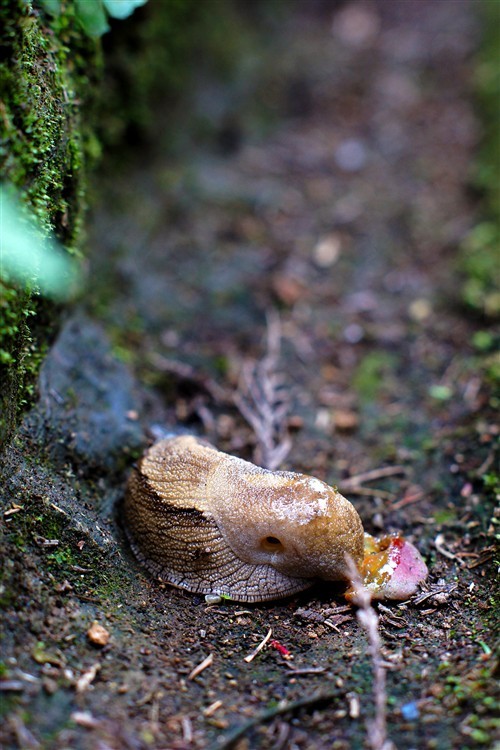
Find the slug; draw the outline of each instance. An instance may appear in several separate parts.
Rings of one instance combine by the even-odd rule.
[[[193,592],[248,602],[263,601],[287,596],[308,588],[316,579],[347,580],[346,553],[360,566],[364,555],[363,525],[353,505],[334,489],[316,478],[292,472],[265,470],[239,458],[228,455],[189,436],[162,439],[148,450],[131,475],[124,502],[125,529],[133,551],[138,559],[158,579]]]

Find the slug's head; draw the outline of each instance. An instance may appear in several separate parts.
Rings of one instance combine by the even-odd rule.
[[[241,471],[241,464],[234,464],[234,470],[226,465],[224,480],[215,473],[213,480],[213,513],[220,530],[229,545],[243,561],[253,564],[268,564],[287,576],[305,579],[343,580],[348,578],[345,559],[347,554],[359,565],[363,558],[363,530],[360,518],[352,504],[335,490],[323,482],[312,477],[289,472],[268,472],[246,464],[247,470]],[[231,496],[226,496],[229,488]]]

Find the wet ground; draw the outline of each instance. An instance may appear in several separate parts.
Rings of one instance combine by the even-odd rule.
[[[365,637],[339,587],[322,585],[289,600],[262,605],[218,604],[154,583],[132,558],[121,531],[119,505],[129,464],[158,430],[180,429],[203,435],[223,450],[251,459],[263,447],[237,406],[246,395],[241,373],[264,357],[269,330],[277,342],[270,360],[289,410],[273,434],[277,445],[289,433],[293,447],[282,465],[338,484],[357,507],[368,532],[400,531],[417,545],[431,569],[428,584],[409,603],[380,605],[380,629],[387,672],[388,735],[398,748],[466,748],[494,746],[494,501],[482,478],[494,467],[493,446],[497,433],[487,375],[472,343],[479,324],[461,304],[457,247],[477,219],[469,175],[481,132],[472,104],[473,56],[479,40],[475,4],[461,0],[372,3],[305,4],[263,35],[229,86],[218,85],[201,74],[185,107],[190,120],[100,178],[89,240],[91,249],[89,303],[72,317],[42,370],[40,404],[26,420],[7,457],[3,546],[8,558],[2,591],[4,619],[1,744],[7,748],[224,748],[359,748],[367,743],[366,721],[373,716],[372,668]],[[268,644],[251,662],[244,661],[268,632],[293,658]],[[94,620],[108,631],[110,641],[101,645],[86,634]],[[195,677],[191,671],[210,655],[213,661]]]

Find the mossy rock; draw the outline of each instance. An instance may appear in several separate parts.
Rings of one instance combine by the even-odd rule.
[[[89,97],[100,69],[99,44],[88,37],[73,24],[70,12],[61,17],[56,28],[50,26],[47,17],[35,4],[24,0],[0,0],[0,11],[3,21],[0,31],[0,172],[5,183],[16,187],[21,198],[37,219],[43,233],[55,235],[69,254],[78,254],[81,246],[86,189],[86,161],[95,148],[89,117]],[[30,402],[38,369],[53,335],[58,312],[56,307],[39,296],[34,288],[30,290],[14,285],[3,274],[0,283],[0,405],[3,416],[0,428],[0,446],[11,433],[23,408]]]

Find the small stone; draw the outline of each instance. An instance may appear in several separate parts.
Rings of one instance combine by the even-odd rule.
[[[349,343],[354,344],[359,343],[363,339],[364,335],[364,330],[358,323],[353,323],[346,326],[343,333],[344,340]]]
[[[50,677],[44,676],[42,680],[42,684],[43,688],[48,695],[52,695],[58,690],[58,685],[56,681]]]
[[[341,249],[341,239],[339,234],[333,233],[319,240],[313,250],[313,259],[316,265],[322,268],[328,268],[335,264],[339,257]]]
[[[367,150],[365,146],[360,140],[354,139],[347,139],[341,142],[335,150],[334,155],[335,160],[338,166],[343,170],[351,173],[359,171],[365,166],[367,159]]]
[[[370,45],[378,35],[380,30],[380,18],[371,5],[360,2],[351,2],[334,15],[332,26],[332,34],[347,46],[356,49],[362,49],[370,46]]]
[[[272,284],[273,290],[280,302],[286,305],[291,306],[300,300],[307,292],[307,288],[303,282],[293,276],[284,274],[282,275],[276,274],[273,279]]]
[[[102,647],[106,645],[109,641],[110,637],[110,633],[101,625],[95,621],[90,627],[87,632],[87,637],[91,643],[97,646]]]
[[[359,697],[353,693],[349,693],[347,697],[348,699],[349,712],[349,716],[353,719],[359,718],[360,714],[360,704]]]
[[[333,416],[334,426],[337,431],[344,432],[349,432],[353,431],[358,427],[359,421],[358,415],[354,412],[349,410],[340,409],[333,412]]]
[[[423,298],[415,299],[409,306],[408,311],[410,318],[416,322],[421,322],[427,319],[432,313],[432,307],[429,301]]]
[[[287,421],[287,428],[291,431],[298,431],[302,429],[304,425],[304,419],[299,415],[291,415]]]
[[[55,589],[58,593],[65,593],[69,591],[72,591],[73,589],[72,585],[70,584],[68,580],[65,580],[61,583],[56,584]]]
[[[77,725],[91,729],[97,727],[99,723],[99,721],[93,717],[89,711],[76,711],[71,714],[71,718]]]

